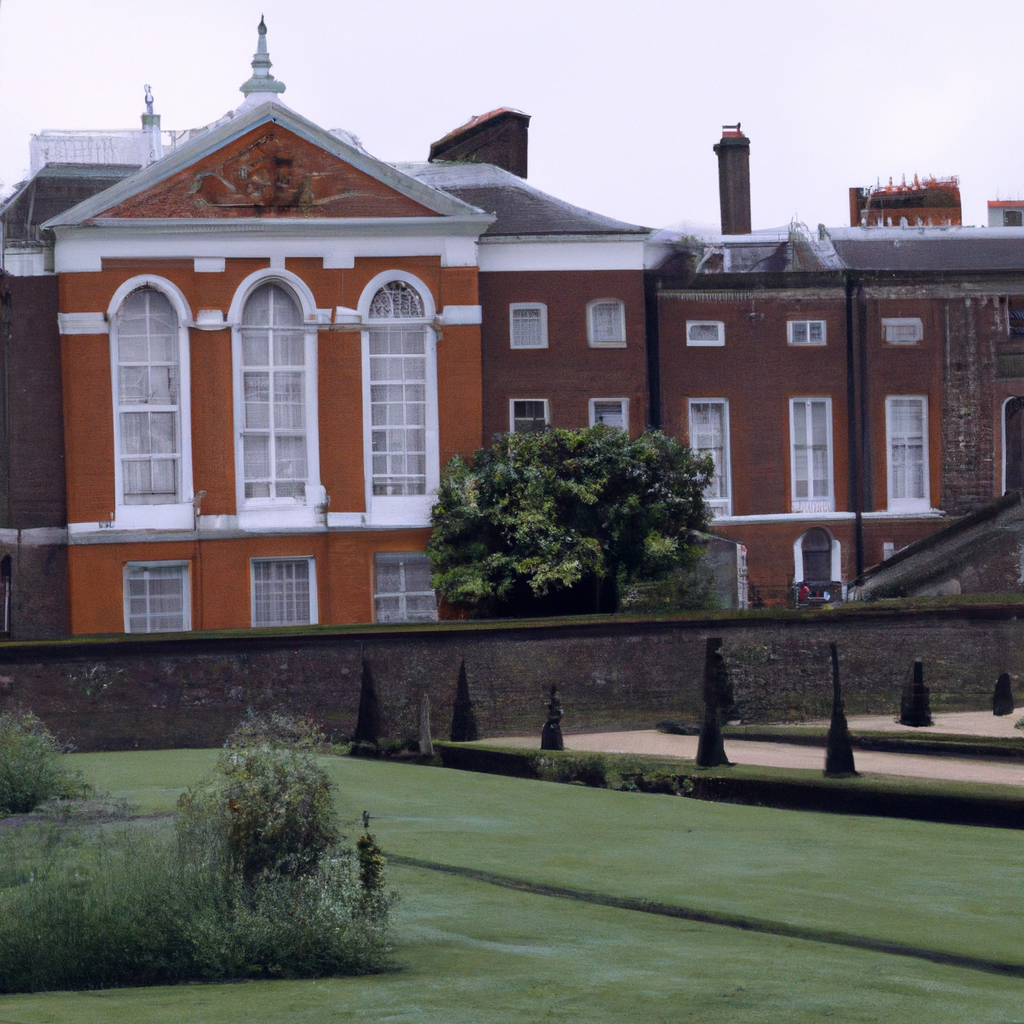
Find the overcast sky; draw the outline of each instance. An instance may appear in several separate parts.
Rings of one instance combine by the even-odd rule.
[[[987,199],[1016,197],[1024,191],[1023,92],[1014,45],[1022,14],[1020,3],[981,0],[893,5],[794,0],[429,0],[0,0],[0,179],[9,189],[27,171],[29,135],[46,128],[138,128],[145,82],[152,85],[165,129],[207,124],[241,102],[238,86],[248,77],[260,13],[266,13],[273,74],[288,85],[283,101],[324,128],[343,127],[357,134],[370,152],[386,161],[425,159],[430,143],[474,115],[508,105],[531,113],[529,181],[563,199],[620,219],[657,227],[681,221],[718,228],[717,165],[712,149],[724,124],[740,121],[751,140],[752,214],[755,229],[785,224],[795,216],[811,225],[848,223],[848,187],[915,174],[960,175],[966,224],[985,224]]]

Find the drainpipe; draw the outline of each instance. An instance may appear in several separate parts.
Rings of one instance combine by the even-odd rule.
[[[853,316],[854,310],[854,293],[860,290],[860,281],[845,273],[845,315],[847,362],[847,435],[849,478],[849,502],[855,513],[855,545],[856,581],[858,585],[864,572],[864,548],[862,511],[863,505],[860,452],[858,446],[858,427],[856,374],[857,364]]]
[[[662,421],[660,383],[659,328],[659,300],[658,295],[662,286],[661,276],[656,273],[649,272],[644,274],[646,348],[647,362],[648,405],[648,426],[653,429],[661,429]]]

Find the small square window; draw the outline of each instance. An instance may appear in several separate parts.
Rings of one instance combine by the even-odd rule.
[[[548,348],[547,325],[547,306],[541,303],[512,303],[510,307],[510,347],[516,349]]]
[[[883,561],[893,557],[895,553],[895,542],[887,541],[883,543]]]
[[[317,620],[316,597],[313,559],[308,558],[273,560],[253,559],[251,563],[252,583],[252,623],[253,627],[314,624]]]
[[[628,431],[628,399],[620,398],[618,399],[591,399],[589,402],[590,426],[601,424]]]
[[[1003,213],[1003,225],[1009,227],[1019,227],[1024,226],[1024,217],[1021,210],[1005,210]]]
[[[608,299],[591,301],[587,307],[587,319],[588,341],[591,346],[622,347],[626,345],[624,306],[622,300]]]
[[[886,343],[896,345],[913,345],[923,340],[923,321],[919,318],[882,318],[882,324],[883,336]]]
[[[431,568],[428,556],[420,552],[405,553],[375,553],[375,613],[377,622],[409,622],[436,621],[438,617],[436,595],[431,585]]]
[[[686,326],[687,346],[724,346],[725,342],[724,322],[712,321],[687,321]]]
[[[126,632],[133,633],[171,632],[186,631],[191,629],[188,563],[128,563],[125,568],[124,595]]]
[[[822,320],[807,320],[805,321],[789,321],[787,325],[788,331],[788,343],[792,345],[826,345],[826,322]]]
[[[549,424],[548,403],[546,399],[539,399],[521,400],[513,399],[510,403],[510,431],[515,432],[527,432],[544,430]]]

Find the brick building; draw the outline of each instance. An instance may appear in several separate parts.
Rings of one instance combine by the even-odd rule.
[[[442,466],[455,454],[467,455],[498,431],[606,422],[639,433],[647,423],[643,257],[648,231],[570,206],[525,184],[527,115],[503,109],[473,120],[434,145],[427,163],[391,166],[371,156],[346,132],[326,132],[285,105],[272,75],[263,22],[244,102],[227,116],[164,147],[158,116],[148,107],[141,130],[88,140],[50,132],[35,173],[3,207],[5,276],[20,382],[36,371],[43,405],[17,412],[17,381],[7,391],[18,425],[1,471],[11,493],[32,483],[15,468],[26,456],[37,469],[41,503],[0,523],[0,543],[20,549],[45,541],[59,569],[0,561],[16,600],[50,602],[52,616],[25,614],[22,636],[200,629],[436,618],[426,556],[430,506]],[[137,164],[99,164],[95,154],[125,154]]]
[[[786,231],[724,234],[703,245],[662,231],[651,240],[649,328],[658,369],[655,402],[663,429],[714,455],[718,472],[710,496],[716,512],[715,532],[746,545],[752,599],[790,603],[806,582],[810,598],[827,593],[835,600],[869,567],[942,526],[944,517],[974,511],[1023,481],[1021,432],[1024,356],[1013,327],[1024,297],[1024,232],[948,227],[851,227],[810,231],[796,223]]]

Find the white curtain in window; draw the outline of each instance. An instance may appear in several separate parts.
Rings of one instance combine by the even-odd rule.
[[[253,626],[263,626],[309,624],[311,620],[310,609],[310,576],[308,559],[290,559],[286,560],[261,560],[252,562],[253,584]]]
[[[595,303],[591,308],[592,332],[592,342],[606,342],[621,341],[625,338],[622,322],[622,306],[618,301]]]
[[[892,486],[891,497],[895,499],[925,498],[925,449],[923,400],[919,398],[891,398],[888,403]]]
[[[119,310],[116,318],[117,358],[117,413],[119,429],[123,499],[126,504],[172,503],[180,499],[180,365],[178,324],[176,315],[168,299],[153,288],[142,288],[129,295]]]
[[[187,567],[182,565],[168,566],[129,566],[127,573],[128,629],[130,633],[144,633],[174,631],[181,631],[187,628],[186,606],[187,588]]]
[[[305,334],[300,307],[292,295],[278,284],[267,284],[257,289],[246,302],[242,324],[243,462],[245,498],[286,498],[304,500],[308,472],[306,433],[306,383]]]
[[[799,499],[830,498],[829,472],[830,460],[828,440],[828,402],[823,399],[794,399],[792,403],[793,413],[793,458],[794,496]]]
[[[512,334],[511,347],[524,348],[543,347],[542,310],[537,306],[512,309]]]
[[[690,407],[690,446],[701,455],[711,455],[714,461],[714,473],[705,494],[708,499],[728,499],[728,485],[724,406],[722,402],[691,402]]]

